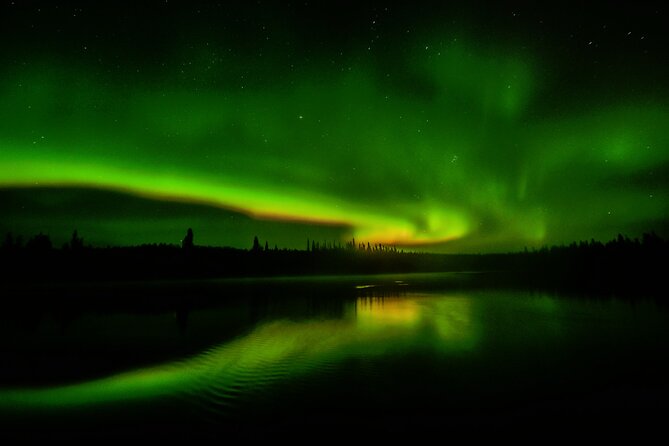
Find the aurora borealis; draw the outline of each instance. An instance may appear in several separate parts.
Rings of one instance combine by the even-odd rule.
[[[74,227],[93,244],[177,243],[190,225],[195,229],[196,243],[248,247],[253,234],[285,247],[303,247],[307,238],[347,239],[394,244],[444,252],[490,252],[594,238],[608,240],[620,232],[635,237],[648,230],[668,235],[669,111],[666,17],[664,8],[642,4],[627,8],[597,5],[529,10],[496,3],[470,3],[466,6],[380,3],[255,3],[246,5],[150,2],[127,9],[109,5],[3,2],[0,83],[0,230],[29,235],[41,230],[65,241]]]

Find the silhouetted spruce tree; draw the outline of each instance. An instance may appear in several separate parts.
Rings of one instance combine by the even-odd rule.
[[[261,250],[261,249],[258,238],[257,236],[254,236],[252,251],[255,252],[260,252]]]
[[[182,249],[187,250],[189,250],[193,248],[194,244],[194,237],[192,228],[188,228],[187,233],[183,240],[182,241]]]
[[[78,251],[82,249],[83,247],[83,238],[79,237],[78,235],[78,231],[75,229],[72,234],[70,242],[70,248],[74,251]]]

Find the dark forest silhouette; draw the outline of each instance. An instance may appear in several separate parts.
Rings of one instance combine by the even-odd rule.
[[[97,281],[277,276],[282,275],[372,274],[387,273],[442,272],[487,272],[486,279],[491,286],[511,285],[607,292],[658,292],[666,287],[664,279],[669,258],[669,242],[653,233],[646,233],[640,238],[631,239],[622,235],[605,243],[594,240],[505,254],[438,254],[403,251],[394,246],[358,242],[354,239],[347,242],[307,240],[306,250],[270,248],[269,241],[262,242],[255,236],[249,250],[226,247],[208,247],[195,245],[193,230],[189,227],[180,246],[170,244],[147,244],[139,246],[97,248],[86,246],[75,229],[70,240],[59,249],[54,248],[48,235],[40,233],[28,239],[24,245],[22,236],[6,235],[0,254],[1,269],[0,276],[4,283],[35,283],[55,281]]]

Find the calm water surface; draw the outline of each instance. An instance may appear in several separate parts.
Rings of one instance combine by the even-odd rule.
[[[3,359],[0,416],[6,432],[89,433],[190,432],[239,436],[306,427],[369,428],[384,422],[384,431],[458,425],[519,425],[528,417],[573,415],[583,422],[604,417],[647,418],[664,413],[668,387],[669,313],[651,301],[586,299],[517,291],[425,289],[413,286],[410,276],[391,281],[386,277],[382,288],[378,278],[348,278],[339,297],[318,290],[332,289],[332,283],[311,282],[305,291],[287,295],[257,294],[250,298],[224,300],[230,287],[223,282],[211,285],[224,303],[197,309],[184,306],[158,312],[102,311],[20,313],[3,317]]]

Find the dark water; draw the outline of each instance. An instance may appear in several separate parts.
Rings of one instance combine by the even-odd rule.
[[[364,432],[371,436],[458,428],[517,429],[539,426],[562,430],[572,427],[631,426],[649,429],[668,408],[669,313],[652,301],[576,298],[533,292],[465,289],[414,286],[431,280],[428,276],[312,280],[287,279],[267,284],[250,294],[242,292],[250,284],[208,283],[206,305],[191,307],[183,302],[153,311],[144,305],[141,310],[98,308],[62,311],[27,308],[3,315],[0,414],[4,434],[89,435],[159,435],[254,436],[278,432]]]

